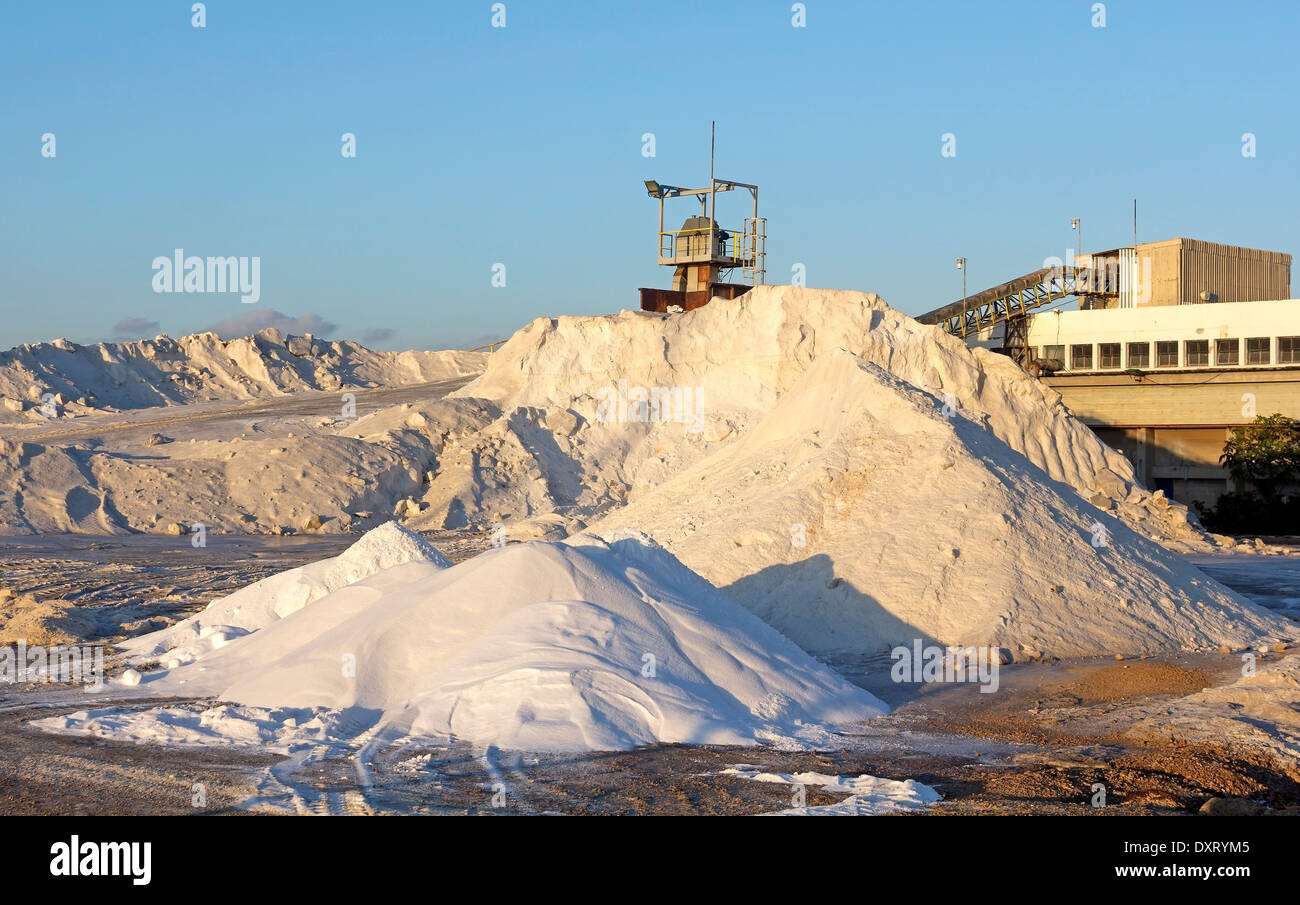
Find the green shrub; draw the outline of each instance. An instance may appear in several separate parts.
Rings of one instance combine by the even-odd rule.
[[[1253,424],[1233,429],[1219,460],[1239,482],[1252,484],[1262,497],[1273,498],[1280,486],[1294,482],[1300,473],[1300,422],[1278,413],[1257,417]]]
[[[1194,503],[1195,509],[1203,524],[1208,530],[1223,534],[1288,535],[1300,535],[1300,496],[1278,496],[1266,497],[1254,491],[1226,493],[1219,497],[1214,507],[1208,507],[1199,502]]]

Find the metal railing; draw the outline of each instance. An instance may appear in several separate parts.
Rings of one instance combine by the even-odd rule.
[[[765,281],[766,235],[766,218],[746,218],[743,230],[736,231],[718,227],[705,227],[659,232],[659,264],[690,263],[704,263],[721,259],[724,269],[741,268],[742,282],[751,285],[762,285]]]
[[[745,256],[747,232],[730,230],[718,226],[659,232],[659,257],[661,262],[683,260],[689,263],[706,261],[712,258],[726,258],[740,263],[752,261],[752,250],[750,256]],[[686,248],[679,247],[683,240]]]

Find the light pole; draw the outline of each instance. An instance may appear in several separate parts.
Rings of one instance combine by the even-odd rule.
[[[958,257],[956,260],[957,269],[962,271],[963,292],[962,299],[963,305],[965,303],[967,295],[966,278],[966,257]]]
[[[1076,231],[1076,260],[1081,253],[1081,218],[1071,218],[1071,229]]]

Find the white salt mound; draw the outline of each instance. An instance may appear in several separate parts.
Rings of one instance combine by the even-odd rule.
[[[371,713],[381,737],[447,738],[528,751],[611,750],[655,743],[816,745],[827,741],[831,732],[887,712],[882,701],[843,680],[643,537],[628,534],[606,542],[584,538],[565,543],[532,542],[492,550],[450,568],[418,559],[384,569],[334,591],[221,647],[202,651],[193,664],[146,676],[142,689],[160,695],[208,696],[252,708],[324,708],[331,712]],[[77,731],[76,714],[57,728]],[[148,737],[135,720],[133,735]]]
[[[42,396],[54,395],[59,409],[77,413],[108,409],[132,409],[218,399],[246,399],[281,395],[289,392],[420,383],[473,374],[481,370],[486,355],[455,350],[387,352],[368,349],[352,341],[326,341],[312,336],[286,336],[272,327],[244,337],[224,341],[213,331],[172,338],[164,336],[136,341],[81,345],[61,339],[49,343],[25,344],[0,353],[0,398],[10,401],[0,408],[0,420],[39,420]]]
[[[968,348],[961,340],[896,312],[872,294],[762,286],[743,296],[672,317],[631,311],[612,316],[540,319],[517,333],[491,358],[484,374],[455,395],[490,398],[505,411],[548,424],[565,411],[581,425],[556,443],[566,458],[582,463],[583,488],[623,487],[610,504],[582,511],[590,533],[632,529],[648,532],[686,564],[808,650],[874,652],[919,638],[943,643],[1007,648],[1015,659],[1214,648],[1296,635],[1296,626],[1243,600],[1169,551],[1211,548],[1210,538],[1188,521],[1188,511],[1137,485],[1131,464],[1069,413],[1056,392],[1002,356]],[[618,387],[618,418],[600,420],[597,407]],[[673,410],[671,393],[690,390],[691,409]],[[554,465],[536,483],[550,488]]]
[[[370,416],[383,397],[364,390],[459,381],[481,371],[486,354],[455,351],[378,352],[347,341],[329,342],[309,336],[287,336],[272,329],[226,342],[213,333],[86,346],[63,341],[18,347],[0,354],[0,434],[0,487],[0,534],[161,532],[195,512],[207,512],[206,529],[213,533],[316,531],[343,533],[372,526],[394,512],[396,502],[424,492],[424,476],[437,460],[441,438],[413,423],[416,413],[394,406],[387,427],[362,440],[348,434],[355,414]],[[459,410],[477,414],[474,404],[441,407],[439,434],[454,427]],[[152,407],[170,407],[166,436],[180,442],[157,444],[159,412],[127,412]],[[259,415],[223,402],[267,400]],[[94,436],[95,425],[109,425],[107,434]]]
[[[872,293],[762,285],[733,301],[721,300],[678,316],[631,312],[608,316],[541,318],[521,329],[490,358],[484,374],[452,395],[489,398],[506,411],[532,411],[534,418],[578,417],[582,429],[560,441],[562,449],[581,460],[586,474],[600,477],[589,485],[625,484],[629,500],[744,433],[794,387],[819,357],[843,349],[865,359],[979,424],[1055,479],[1160,543],[1199,550],[1212,549],[1208,535],[1188,523],[1188,509],[1159,498],[1137,484],[1131,463],[1070,414],[1058,393],[1002,355],[967,347],[963,341],[896,311]],[[690,394],[691,406],[660,423],[597,423],[597,402],[618,387],[623,380],[629,396],[652,394],[658,387]],[[540,463],[543,476],[562,471]],[[831,416],[815,399],[815,411]],[[673,406],[659,404],[660,417]]]
[[[255,632],[294,613],[330,593],[393,566],[409,562],[421,562],[434,569],[446,569],[452,564],[430,543],[417,534],[391,521],[367,532],[340,555],[269,576],[224,597],[213,600],[203,612],[165,629],[130,639],[119,645],[140,661],[161,657],[167,662],[186,663],[241,636]]]
[[[825,791],[835,793],[848,793],[848,797],[832,805],[816,806],[798,806],[771,813],[767,816],[875,816],[923,809],[939,801],[941,796],[936,790],[915,780],[891,780],[868,775],[844,776],[807,772],[788,774],[779,774],[743,767],[734,767],[723,770],[721,774],[736,776],[754,781],[804,787],[818,787]]]
[[[1168,739],[1171,730],[1177,730],[1180,740],[1261,750],[1282,764],[1293,776],[1300,762],[1300,656],[1293,653],[1276,659],[1272,655],[1258,656],[1257,670],[1228,684],[1211,687],[1174,700],[1129,702],[1118,714],[1108,714],[1115,724],[1125,726],[1125,735],[1146,741]]]
[[[597,534],[633,526],[650,534],[685,563],[809,651],[855,650],[873,653],[920,638],[953,645],[1002,647],[1019,660],[1046,654],[1069,657],[1239,646],[1296,635],[1296,625],[1237,596],[1112,514],[1097,510],[978,422],[945,411],[934,396],[848,351],[834,350],[821,354],[757,425],[733,443],[630,502],[588,530]]]

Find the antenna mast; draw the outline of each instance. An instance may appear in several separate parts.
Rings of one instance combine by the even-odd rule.
[[[710,162],[710,201],[709,218],[712,223],[715,219],[715,211],[716,193],[714,187],[714,169],[716,138],[716,121],[711,121],[711,139]]]

